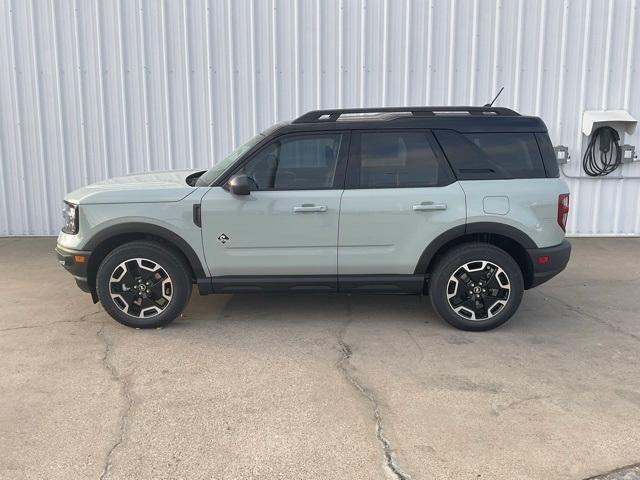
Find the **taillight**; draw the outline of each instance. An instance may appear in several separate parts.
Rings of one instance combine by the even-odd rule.
[[[558,224],[562,229],[562,230],[566,232],[567,219],[569,211],[569,194],[567,193],[565,194],[560,194],[558,198],[557,219]]]

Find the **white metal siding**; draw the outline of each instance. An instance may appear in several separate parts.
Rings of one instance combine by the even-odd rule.
[[[219,160],[237,144],[276,121],[292,119],[307,110],[322,107],[484,104],[504,85],[506,89],[497,104],[544,118],[554,143],[568,145],[573,158],[566,173],[581,176],[580,159],[584,140],[579,130],[583,109],[625,109],[640,118],[640,14],[637,0],[456,0],[446,1],[424,0],[119,0],[90,1],[0,0],[0,234],[55,234],[59,228],[61,200],[65,192],[107,177],[142,171],[207,166]],[[571,233],[640,233],[640,179],[604,180],[569,180],[573,206],[569,227]],[[640,163],[621,168],[622,175],[640,177]],[[624,142],[640,147],[640,130]]]

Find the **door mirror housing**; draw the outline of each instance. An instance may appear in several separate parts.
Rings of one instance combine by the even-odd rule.
[[[246,174],[236,174],[229,180],[227,184],[229,190],[232,194],[239,195],[249,195],[250,191],[249,180]]]

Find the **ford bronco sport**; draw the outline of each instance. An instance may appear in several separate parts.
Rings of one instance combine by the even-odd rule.
[[[517,311],[525,290],[540,285],[564,269],[569,259],[571,246],[564,238],[569,204],[568,186],[561,178],[544,121],[503,108],[471,107],[410,107],[311,111],[289,123],[278,124],[255,136],[207,171],[181,171],[140,174],[100,182],[72,192],[65,199],[63,227],[56,248],[59,261],[74,277],[79,287],[93,296],[115,320],[129,326],[143,328],[163,326],[178,317],[188,302],[194,283],[201,294],[266,291],[429,294],[434,310],[451,325],[464,330],[486,330],[501,325]]]

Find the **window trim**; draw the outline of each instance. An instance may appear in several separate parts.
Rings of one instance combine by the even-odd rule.
[[[456,175],[435,138],[431,129],[419,128],[385,128],[383,129],[374,129],[352,130],[345,182],[344,188],[354,190],[402,189],[411,188],[436,188],[451,185],[457,181]],[[413,132],[423,132],[441,168],[446,169],[449,175],[443,180],[438,179],[438,183],[433,185],[414,186],[412,185],[388,187],[390,186],[360,186],[360,148],[361,142],[355,140],[360,140],[363,133],[411,133]]]
[[[227,190],[229,180],[238,173],[251,161],[276,142],[278,142],[285,138],[304,136],[304,137],[325,135],[342,135],[343,139],[338,154],[336,168],[333,183],[331,187],[311,188],[255,190],[262,192],[295,191],[343,190],[344,188],[346,166],[351,142],[351,134],[350,130],[327,130],[323,131],[306,131],[283,133],[270,138],[255,150],[249,153],[246,157],[242,159],[229,170],[218,185]]]

